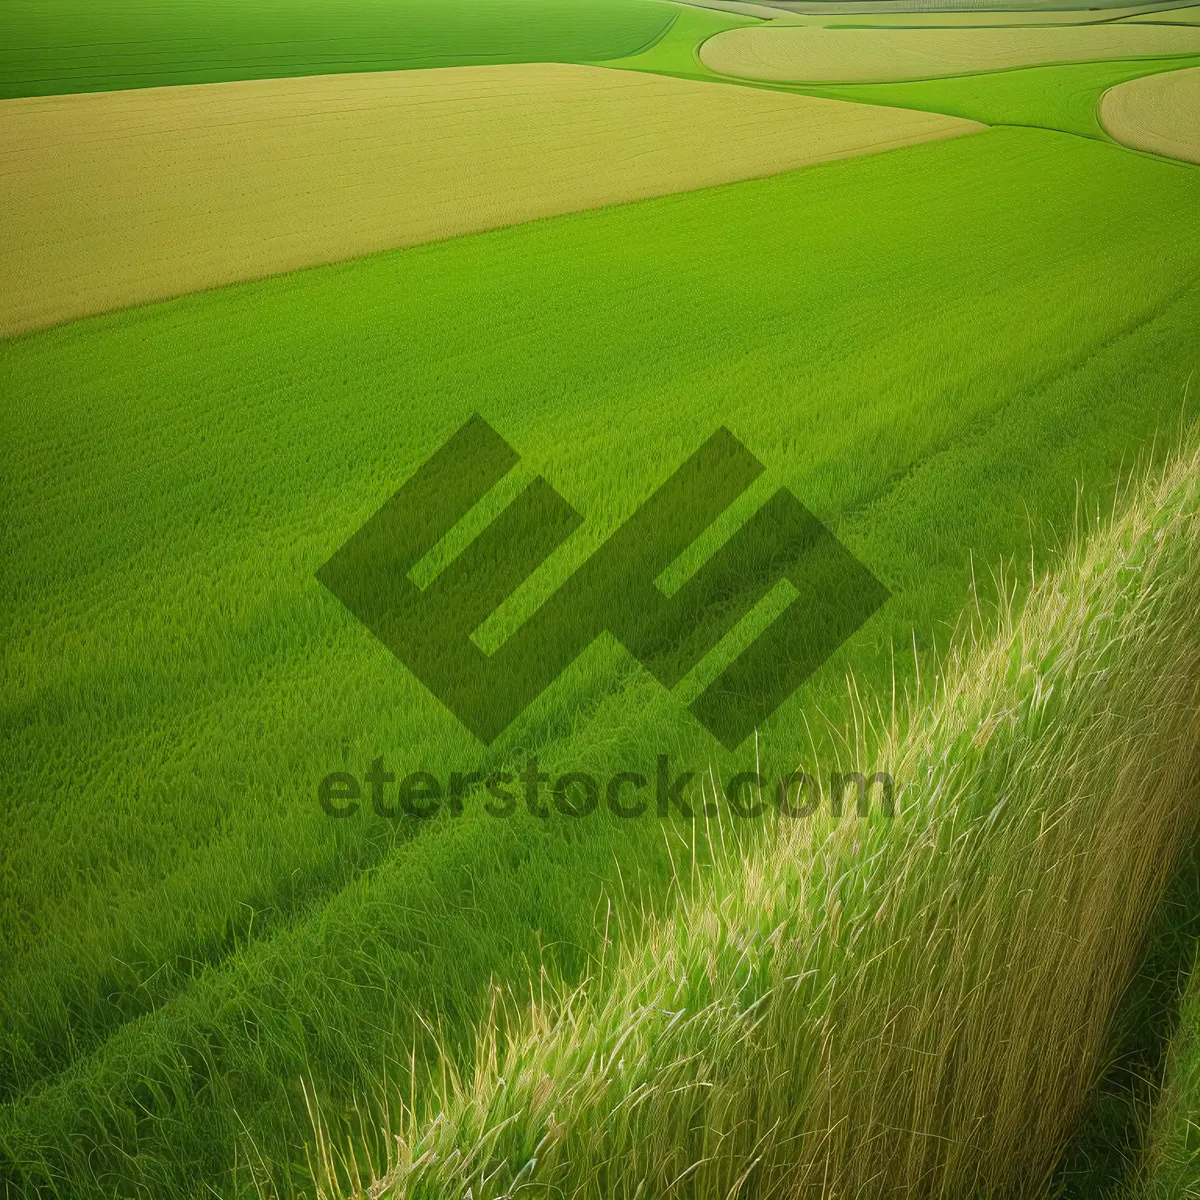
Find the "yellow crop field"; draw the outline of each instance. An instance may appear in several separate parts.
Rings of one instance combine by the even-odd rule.
[[[1105,93],[1100,103],[1100,118],[1107,131],[1117,140],[1134,148],[1200,164],[1200,66],[1141,78],[1118,85]]]
[[[545,64],[437,69],[214,84],[12,100],[0,102],[0,277],[0,336],[81,316],[293,269],[556,214],[775,173],[811,163],[972,132],[984,126],[945,116],[580,66]]]
[[[839,29],[772,25],[729,30],[714,36],[701,47],[701,60],[712,70],[730,76],[777,81],[900,81],[1036,65],[1100,59],[1165,55],[1200,51],[1200,27],[1111,23],[1098,25],[1040,27]]]
[[[1177,9],[1161,10],[1149,13],[1140,13],[1126,19],[1130,22],[1147,23],[1187,24],[1200,25],[1200,3],[1190,6]]]
[[[1104,9],[1053,10],[991,10],[981,9],[946,11],[903,12],[871,10],[864,6],[842,6],[830,0],[804,10],[777,8],[779,24],[834,27],[910,27],[921,28],[940,27],[1065,26],[1109,23],[1120,20],[1138,20],[1179,22],[1181,13],[1200,12],[1200,8],[1169,10],[1144,6]],[[844,7],[855,11],[842,11]]]

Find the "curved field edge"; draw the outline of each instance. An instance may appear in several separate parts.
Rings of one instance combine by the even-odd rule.
[[[1193,163],[1200,163],[1200,66],[1127,82],[1107,90],[1099,102],[1098,119],[1113,139],[1132,148]]]
[[[0,51],[0,99],[18,97],[347,72],[546,61],[589,62],[633,54],[651,47],[670,27],[679,10],[659,0],[427,0],[279,0],[253,5],[210,4],[200,0],[181,0],[165,9],[146,0],[110,0],[101,6],[80,0],[8,0],[5,7],[6,36]]]
[[[677,19],[651,49],[609,60],[600,65],[671,75],[685,78],[716,79],[716,75],[705,67],[699,56],[699,50],[706,40],[725,30],[753,26],[761,23],[748,16],[709,9],[681,6]]]
[[[724,85],[715,88],[677,79],[565,63],[401,71],[148,89],[0,102],[0,159],[7,183],[0,204],[0,271],[11,283],[0,303],[0,335],[11,335],[85,316],[274,274],[565,213],[764,176],[824,161],[979,131],[983,126],[956,118]]]
[[[1101,99],[1108,89],[1130,80],[1200,64],[1200,58],[1192,56],[1167,60],[1151,59],[1027,68],[916,82],[831,85],[792,85],[807,94],[935,111],[975,119],[992,126],[1005,125],[1049,129],[1112,142],[1097,116]]]
[[[792,84],[775,81],[736,80],[740,85],[949,114],[991,125],[1012,125],[1056,130],[1111,141],[1098,119],[1097,109],[1105,90],[1123,82],[1200,63],[1200,56],[1136,59],[1010,69],[900,83]],[[705,40],[727,27],[717,14],[696,11],[697,21],[689,20],[687,11],[652,52],[603,64],[622,69],[643,70],[710,82],[731,82],[705,67],[698,54]]]
[[[1200,51],[1200,31],[1187,27],[1107,26],[1097,32],[1116,30],[1153,30],[1155,37],[1127,38],[1125,48],[1104,45],[1102,37],[1085,38],[1096,26],[1001,29],[984,31],[908,30],[909,59],[898,55],[906,40],[906,30],[832,30],[824,28],[770,27],[741,28],[720,33],[706,40],[698,52],[704,65],[720,78],[754,79],[758,81],[809,84],[834,83],[909,82],[1077,62],[1104,62],[1143,58],[1169,58]],[[952,42],[962,43],[961,60],[936,67],[939,41]],[[822,34],[845,34],[829,48],[845,66],[830,65],[819,45],[807,46],[803,42],[820,43]],[[1044,45],[1051,33],[1066,33],[1079,47],[1071,53],[1066,46],[1056,54]],[[791,41],[822,65],[819,73],[808,72],[803,54],[788,56]],[[970,33],[991,35],[978,37],[977,62],[971,63]],[[776,56],[764,58],[754,47],[768,47]],[[1006,39],[1012,43],[1005,56],[1002,46],[987,46]],[[938,34],[923,47],[918,34]],[[1011,35],[1028,34],[1024,43]]]
[[[349,1112],[354,1089],[367,1087],[381,1056],[393,1055],[398,1076],[410,1046],[427,1053],[417,1014],[441,1014],[446,1036],[465,1046],[464,1030],[486,1010],[488,978],[518,979],[543,952],[549,969],[569,980],[581,973],[603,930],[602,886],[654,904],[671,878],[660,832],[629,822],[598,826],[587,839],[528,820],[508,825],[480,819],[439,835],[431,828],[408,851],[400,850],[320,911],[300,912],[292,931],[270,923],[269,909],[250,930],[256,940],[231,944],[224,969],[206,970],[158,1014],[129,1024],[97,1053],[2,1111],[0,1142],[28,1190],[58,1186],[78,1195],[148,1190],[159,1196],[186,1194],[199,1177],[226,1191],[248,1162],[240,1140],[248,1136],[277,1167],[278,1178],[303,1184],[306,1175],[299,1143],[306,1120],[297,1079],[314,1077],[324,1100]],[[1081,478],[1098,500],[1128,460],[1128,448],[1173,425],[1195,357],[1187,351],[1199,299],[1193,292],[1174,305],[1162,301],[1105,345],[1080,349],[1076,360],[934,446],[925,460],[893,475],[876,501],[841,518],[834,527],[866,562],[887,563],[885,579],[902,587],[898,608],[880,636],[861,638],[805,703],[835,712],[846,662],[883,686],[892,671],[891,639],[906,644],[915,630],[922,644],[968,600],[973,547],[976,575],[986,587],[987,565],[1004,554],[1026,559],[1031,516],[1041,558],[1071,519]],[[652,729],[643,742],[629,741],[626,707],[648,701],[643,689],[628,689],[591,717],[587,733],[626,761],[652,759],[663,743]],[[101,985],[135,999],[172,980],[159,971],[144,992],[126,979]],[[566,743],[546,763],[578,765],[577,753]],[[832,463],[871,461],[864,448],[849,447]],[[355,758],[392,743],[369,734]],[[341,821],[335,859],[354,847]],[[705,761],[705,751],[680,747],[680,762]],[[670,705],[659,706],[655,726],[671,729]],[[983,490],[990,497],[985,511],[962,500]],[[328,678],[329,665],[317,664],[308,687]],[[482,896],[492,900],[487,926],[478,917]],[[250,762],[256,752],[248,745],[233,756]],[[447,746],[438,758],[454,762],[459,753]],[[595,889],[580,895],[580,878],[593,880]],[[732,198],[744,213],[744,186]],[[766,277],[750,272],[760,290]]]
[[[1174,866],[1196,834],[1200,799],[1200,454],[1179,454],[1133,494],[1111,526],[1092,535],[1032,591],[1022,613],[1003,612],[998,633],[959,644],[932,697],[919,694],[901,728],[858,722],[847,738],[849,764],[861,772],[886,761],[902,787],[898,808],[852,828],[814,816],[797,826],[783,817],[765,841],[727,863],[666,922],[655,922],[580,989],[534,1000],[532,1014],[484,1025],[471,1069],[432,1075],[415,1111],[394,1095],[382,1138],[387,1160],[348,1169],[325,1135],[319,1145],[321,1196],[380,1196],[509,1195],[516,1186],[579,1196],[661,1195],[683,1176],[695,1196],[848,1194],[962,1196],[1034,1190],[1048,1183],[1109,1056],[1110,1023],[1135,972]]]

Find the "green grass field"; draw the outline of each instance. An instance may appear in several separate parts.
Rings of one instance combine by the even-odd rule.
[[[248,5],[229,0],[175,0],[169,5],[146,0],[111,0],[99,5],[76,0],[6,0],[4,18],[6,33],[0,52],[0,98],[355,71],[539,61],[595,61],[636,53],[655,42],[668,29],[678,10],[657,0],[520,0],[406,0],[402,6],[387,0],[262,0]]]
[[[0,853],[0,1177],[12,1195],[175,1197],[312,1193],[313,1128],[303,1089],[318,1097],[331,1146],[354,1130],[358,1105],[374,1123],[383,1079],[425,1114],[442,1054],[469,1078],[495,985],[520,991],[544,969],[551,990],[573,987],[608,960],[610,936],[629,949],[678,907],[678,871],[692,862],[719,898],[731,860],[688,820],[486,816],[476,795],[461,816],[330,819],[316,801],[319,780],[385,758],[396,773],[515,769],[535,755],[546,772],[654,770],[656,758],[716,773],[832,762],[855,715],[936,677],[956,629],[999,602],[1019,605],[1031,575],[1077,562],[1074,542],[1131,476],[1162,460],[1200,410],[1200,170],[1115,146],[1093,120],[1101,91],[1164,62],[1042,68],[923,83],[824,88],[818,94],[954,113],[996,126],[970,137],[456,239],[134,309],[0,342],[4,527],[5,836]],[[540,473],[584,516],[578,530],[488,626],[493,643],[532,611],[718,426],[727,426],[767,467],[741,507],[742,516],[784,484],[893,592],[888,604],[734,753],[720,748],[684,706],[764,621],[763,608],[671,695],[610,638],[600,639],[490,747],[483,747],[315,580],[316,569],[475,411],[521,453],[520,468],[484,506],[492,513]],[[21,50],[0,51],[0,97],[352,69],[566,58],[705,78],[694,51],[701,38],[750,18],[638,0],[404,6],[375,1],[345,13],[323,5],[15,7]],[[1081,1101],[1072,1093],[1043,1144],[1061,1152]],[[1113,968],[1109,1009],[1117,1011],[1128,964]],[[1127,958],[1136,961],[1145,915],[1129,923]],[[1104,1060],[1104,1024],[1086,1063]],[[946,1131],[936,1104],[921,1122]]]

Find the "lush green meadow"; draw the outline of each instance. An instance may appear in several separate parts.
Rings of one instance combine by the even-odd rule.
[[[659,750],[697,766],[714,759],[710,744],[613,646],[599,644],[491,750],[484,753],[314,580],[313,571],[470,412],[478,410],[588,518],[558,571],[567,572],[717,425],[725,423],[897,593],[880,617],[762,730],[762,755],[781,766],[806,754],[802,715],[838,709],[847,664],[879,688],[914,635],[929,661],[964,605],[1002,559],[1049,553],[1071,532],[1079,484],[1100,505],[1142,444],[1174,437],[1195,358],[1196,173],[1061,134],[1008,131],[458,241],[177,301],[11,341],[2,348],[11,506],[6,664],[17,836],[5,845],[8,1091],[4,1139],[18,1160],[48,1158],[82,1187],[83,1171],[121,1171],[164,1193],[231,1168],[241,1123],[276,1157],[303,1153],[299,1076],[344,1099],[410,1038],[418,1011],[459,1028],[477,1016],[491,975],[512,976],[540,947],[568,979],[584,968],[606,885],[662,899],[671,861],[656,822],[497,821],[480,814],[419,829],[366,816],[333,822],[316,806],[316,781],[333,769],[363,770],[376,755],[440,774],[540,754],[545,765],[651,764]]]
[[[621,57],[648,47],[668,29],[678,10],[658,0],[498,0],[406,0],[402,6],[386,0],[174,0],[170,5],[147,0],[111,0],[98,4],[83,0],[6,0],[3,15],[5,35],[0,42],[0,98],[355,71],[537,61],[587,62]]]
[[[335,1142],[384,1077],[403,1092],[441,1052],[466,1069],[496,984],[521,990],[540,971],[569,988],[678,903],[678,872],[720,858],[689,820],[487,816],[474,795],[461,816],[331,819],[316,801],[321,778],[384,758],[395,773],[515,769],[535,755],[546,773],[674,770],[783,770],[835,762],[857,703],[882,707],[936,672],[956,628],[1053,565],[1132,472],[1163,456],[1200,408],[1200,170],[1114,146],[1093,119],[1103,89],[1163,62],[1045,68],[932,82],[823,89],[820,93],[947,112],[999,126],[983,134],[394,252],[134,309],[0,342],[6,836],[0,848],[0,1177],[15,1195],[183,1197],[310,1189],[311,1124],[301,1080],[317,1096]],[[685,711],[704,677],[667,694],[612,640],[599,640],[490,748],[478,744],[315,579],[315,570],[475,411],[513,445],[523,462],[485,507],[492,512],[541,474],[584,516],[583,525],[497,616],[493,636],[528,613],[721,424],[767,466],[740,512],[787,485],[893,592],[890,602],[736,753],[722,751]],[[15,50],[0,51],[0,96],[381,67],[567,58],[700,76],[697,41],[749,18],[643,1],[413,4],[389,33],[394,6],[360,0],[349,19],[336,7],[22,4]],[[704,666],[710,676],[747,642],[753,619]]]

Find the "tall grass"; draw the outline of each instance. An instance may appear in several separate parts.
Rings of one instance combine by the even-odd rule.
[[[858,723],[846,753],[889,762],[906,787],[897,816],[853,823],[781,820],[771,842],[731,856],[706,884],[682,890],[676,914],[612,957],[606,970],[571,995],[535,996],[513,1034],[502,1004],[481,1031],[474,1071],[430,1079],[431,1102],[392,1099],[386,1159],[372,1176],[359,1155],[337,1153],[314,1105],[321,1196],[735,1196],[940,1197],[1032,1195],[1044,1190],[1107,1060],[1111,1019],[1139,962],[1148,928],[1179,853],[1194,832],[1200,804],[1200,456],[1178,456],[1136,492],[1112,524],[1093,533],[1055,574],[1035,584],[1023,612],[1005,609],[998,630],[965,638],[934,688],[913,700],[908,718]]]
[[[1195,1196],[1200,1189],[1200,954],[1193,958],[1190,980],[1182,1001],[1178,1027],[1170,1045],[1162,1091],[1156,1103],[1146,1136],[1140,1177],[1134,1194],[1147,1200],[1175,1200]]]

